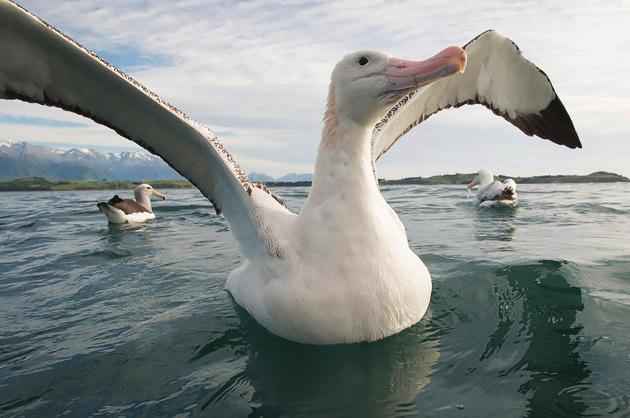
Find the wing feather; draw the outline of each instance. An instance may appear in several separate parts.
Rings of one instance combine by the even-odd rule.
[[[492,201],[500,199],[504,192],[505,188],[503,184],[499,181],[495,181],[490,184],[485,186],[479,190],[476,196],[477,200],[481,203],[487,201]]]
[[[126,214],[152,212],[140,204],[133,200],[129,199],[122,199],[117,195],[116,195],[106,203],[122,211]]]
[[[510,40],[490,29],[463,46],[469,59],[464,73],[445,78],[426,87],[410,93],[400,100],[375,127],[372,138],[373,150],[373,162],[379,159],[400,137],[432,115],[443,109],[471,104],[481,104],[514,125],[528,136],[534,135],[571,148],[581,148],[581,143],[570,117],[555,91],[547,75],[534,64],[523,57],[519,48]]]

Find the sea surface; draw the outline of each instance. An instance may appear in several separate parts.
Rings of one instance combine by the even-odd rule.
[[[224,289],[225,277],[240,263],[236,245],[225,223],[196,190],[165,190],[169,200],[154,204],[158,219],[137,226],[108,226],[95,203],[110,198],[114,191],[0,193],[0,416],[53,417],[123,416],[310,417],[630,417],[630,184],[585,184],[581,185],[521,185],[519,190],[520,206],[514,210],[479,209],[472,206],[461,186],[386,186],[382,191],[407,228],[410,245],[432,273],[433,293],[429,311],[421,322],[397,335],[378,342],[335,346],[309,346],[292,343],[271,335],[238,306]],[[298,211],[307,194],[308,188],[279,188],[291,208]]]

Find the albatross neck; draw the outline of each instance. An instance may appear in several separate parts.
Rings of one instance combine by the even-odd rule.
[[[326,119],[315,167],[313,183],[309,197],[319,202],[337,194],[344,196],[356,195],[365,195],[372,191],[379,192],[374,176],[372,160],[371,142],[372,124],[362,125],[346,118],[336,117]]]
[[[135,191],[134,189],[134,197],[136,202],[141,205],[145,208],[150,212],[152,212],[152,207],[150,199],[146,194],[141,192],[142,191]]]

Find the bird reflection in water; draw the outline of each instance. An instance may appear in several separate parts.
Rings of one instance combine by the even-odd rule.
[[[212,392],[200,409],[207,411],[216,410],[236,386],[246,383],[252,387],[254,391],[249,402],[252,409],[252,416],[288,416],[315,413],[336,416],[393,416],[399,414],[417,413],[415,399],[430,381],[430,377],[439,358],[439,342],[424,325],[425,321],[400,334],[375,343],[324,346],[302,345],[283,340],[270,334],[259,325],[242,308],[237,308],[239,317],[248,335],[238,338],[248,354],[245,368]],[[236,335],[224,335],[200,348],[191,360],[195,361],[215,351],[225,344],[233,345]],[[429,310],[426,317],[429,322],[431,315]]]
[[[509,244],[514,238],[517,230],[516,225],[516,217],[518,213],[518,207],[492,207],[488,208],[475,208],[474,213],[476,218],[474,224],[476,241],[491,241],[504,242],[505,244],[496,249],[502,251],[513,251],[513,247]]]

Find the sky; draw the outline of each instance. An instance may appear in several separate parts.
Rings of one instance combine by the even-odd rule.
[[[630,28],[630,1],[519,1],[481,2],[477,0],[442,1],[374,0],[320,2],[308,0],[285,1],[125,0],[20,0],[22,6],[114,64],[177,107],[208,126],[215,132],[246,172],[256,171],[278,176],[291,172],[312,172],[321,133],[322,119],[331,70],[346,53],[361,49],[379,49],[401,58],[416,60],[428,58],[448,45],[462,45],[490,27],[513,40],[528,58],[546,72],[572,118],[584,147],[580,150],[571,150],[541,139],[528,137],[480,105],[442,111],[412,130],[378,161],[378,177],[393,178],[476,171],[481,168],[513,176],[547,174],[585,174],[602,169],[630,176]],[[0,101],[0,141],[5,139],[66,146],[77,145],[110,150],[137,148],[136,145],[88,119],[55,109],[13,101]]]

